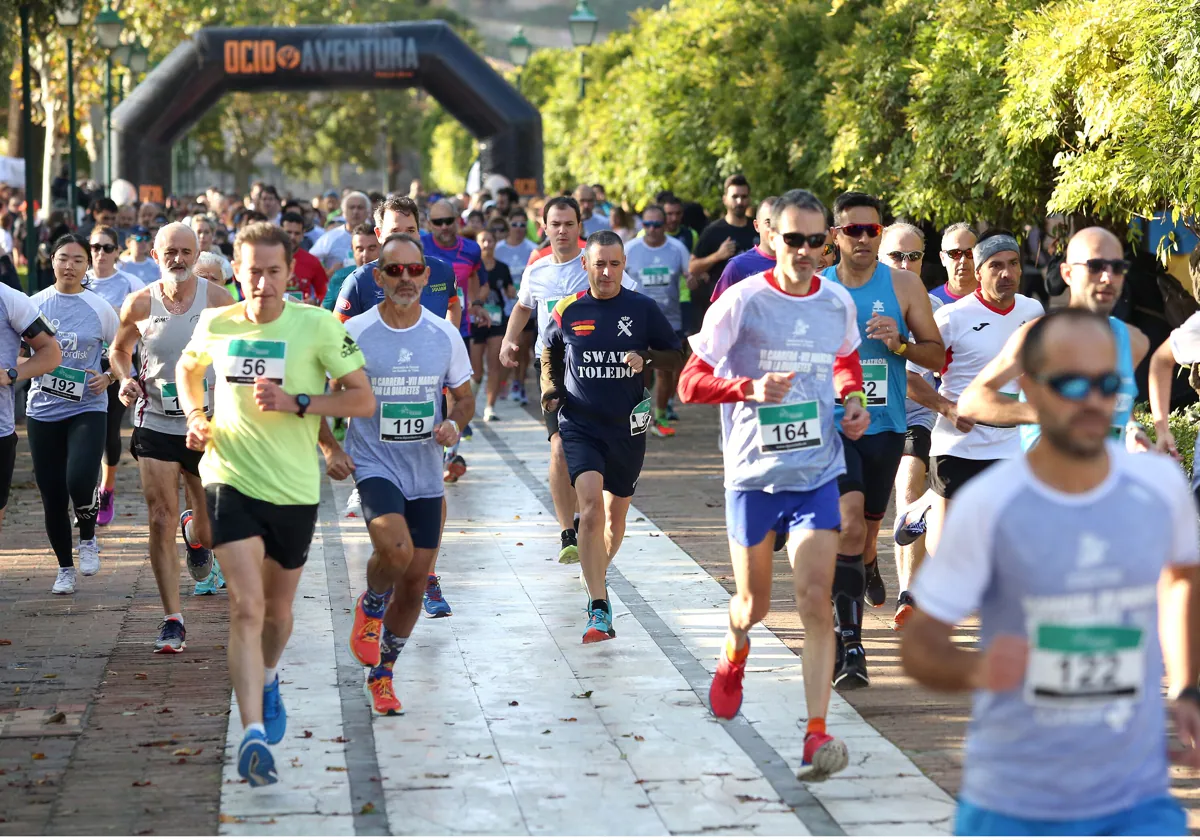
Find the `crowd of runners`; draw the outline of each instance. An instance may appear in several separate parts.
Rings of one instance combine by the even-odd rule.
[[[292,604],[316,526],[322,474],[349,479],[373,548],[348,641],[375,714],[401,714],[396,665],[420,618],[453,614],[435,567],[448,512],[444,486],[469,476],[458,442],[538,394],[548,440],[550,490],[560,531],[559,562],[579,566],[582,644],[619,644],[606,585],[651,435],[672,443],[681,402],[719,405],[728,543],[736,590],[708,699],[714,716],[732,720],[741,708],[751,629],[768,615],[777,551],[787,554],[804,631],[804,780],[818,782],[848,766],[847,746],[825,727],[831,693],[871,686],[862,623],[866,607],[893,609],[906,672],[932,689],[975,692],[956,830],[971,834],[1186,833],[1184,812],[1168,793],[1168,713],[1186,765],[1200,766],[1198,515],[1167,421],[1174,366],[1200,361],[1200,315],[1155,350],[1143,332],[1111,316],[1130,266],[1120,239],[1100,227],[1081,228],[1070,238],[1060,270],[1070,298],[1057,312],[1022,292],[1024,246],[1010,231],[953,223],[930,240],[927,229],[887,218],[880,197],[847,191],[828,207],[803,188],[753,202],[750,183],[735,175],[724,181],[722,217],[688,226],[699,206],[663,192],[631,218],[594,186],[531,201],[507,186],[468,197],[331,192],[310,202],[286,200],[262,183],[241,201],[211,190],[190,205],[122,207],[100,198],[82,227],[46,241],[50,282],[30,297],[1,285],[0,523],[17,453],[16,400],[25,400],[25,426],[49,544],[59,564],[50,591],[69,596],[103,565],[102,529],[120,504],[147,509],[149,553],[165,616],[152,650],[172,654],[187,646],[178,542],[197,595],[229,592],[229,669],[244,729],[237,770],[253,787],[280,781],[272,751],[288,727],[277,669],[293,629]],[[115,499],[127,409],[143,500]],[[889,606],[877,546],[890,507],[900,588]],[[1132,420],[1141,363],[1148,361],[1153,434]],[[980,617],[979,649],[958,646],[954,628],[973,613]],[[947,281],[927,290],[925,255],[936,254]]]

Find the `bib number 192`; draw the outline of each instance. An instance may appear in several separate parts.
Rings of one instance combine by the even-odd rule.
[[[83,399],[86,376],[86,371],[67,367],[59,366],[49,373],[43,375],[40,380],[40,386],[42,391],[58,398],[73,402],[79,402]]]

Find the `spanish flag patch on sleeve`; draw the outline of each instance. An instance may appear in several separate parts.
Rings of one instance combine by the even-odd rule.
[[[558,301],[551,314],[557,326],[561,329],[563,324],[562,317],[564,312],[570,304],[587,294],[587,289],[577,293],[564,297]]]

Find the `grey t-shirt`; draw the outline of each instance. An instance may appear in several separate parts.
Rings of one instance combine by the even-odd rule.
[[[63,294],[51,285],[34,296],[32,300],[54,329],[62,351],[62,362],[54,371],[32,380],[27,405],[27,416],[42,421],[57,421],[87,412],[108,411],[108,396],[106,390],[94,395],[86,386],[92,377],[101,370],[101,360],[105,347],[114,340],[119,324],[118,316],[112,305],[99,295],[86,289],[76,294]]]
[[[327,231],[320,236],[310,251],[311,255],[318,258],[326,269],[339,265],[353,264],[352,247],[352,234],[346,228],[344,224],[340,224],[335,228]]]
[[[1200,564],[1195,507],[1182,471],[1169,458],[1153,453],[1132,454],[1109,442],[1110,473],[1101,485],[1086,493],[1065,494],[1036,479],[1024,454],[991,467],[969,482],[951,506],[936,553],[924,562],[915,582],[914,597],[924,613],[953,626],[978,610],[981,649],[1002,633],[1027,638],[1030,650],[1023,686],[1007,693],[976,692],[967,736],[961,799],[979,807],[1028,820],[1081,820],[1102,817],[1168,794],[1166,719],[1161,689],[1164,667],[1159,641],[1157,586],[1163,567]]]
[[[139,263],[131,260],[119,262],[119,269],[138,278],[144,285],[148,285],[161,279],[161,271],[157,263],[152,259],[147,259]]]
[[[40,315],[37,305],[29,297],[5,284],[0,283],[0,336],[0,369],[6,370],[17,367],[19,353],[22,341],[22,335]],[[10,385],[0,391],[0,437],[7,437],[15,431],[14,409],[15,397],[14,387]]]
[[[471,378],[472,369],[465,345],[455,326],[422,308],[419,321],[408,329],[392,329],[380,318],[378,305],[346,322],[345,327],[367,359],[365,369],[378,403],[372,416],[350,419],[344,447],[356,464],[355,479],[384,478],[396,484],[406,499],[433,498],[444,496],[441,446],[433,439],[433,429],[444,420],[442,387],[455,388]]]
[[[656,301],[674,330],[678,331],[682,329],[680,301],[680,282],[687,272],[690,255],[680,241],[668,236],[665,242],[657,247],[651,247],[642,239],[634,239],[626,245],[627,272],[639,281],[642,293]]]
[[[119,313],[126,297],[133,292],[144,288],[146,284],[132,274],[118,270],[113,274],[103,279],[97,278],[90,270],[86,276],[86,288],[105,300]]]

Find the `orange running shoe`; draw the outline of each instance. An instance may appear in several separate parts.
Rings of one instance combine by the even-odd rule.
[[[364,606],[365,592],[358,597],[355,605],[353,622],[349,644],[350,652],[361,665],[372,667],[378,665],[380,656],[380,635],[382,631],[382,618],[375,618],[366,613]]]
[[[384,716],[395,716],[403,714],[402,704],[394,694],[392,672],[373,669],[369,674],[364,687],[365,692],[375,713]]]
[[[908,591],[901,592],[897,600],[897,609],[893,621],[893,631],[900,632],[906,622],[911,616],[915,610],[915,603]]]
[[[709,692],[710,706],[714,715],[726,719],[733,719],[740,709],[743,697],[743,682],[749,650],[749,640],[748,638],[745,653],[740,662],[732,662],[728,657],[727,642],[723,642],[719,662]]]
[[[820,782],[845,769],[848,764],[848,752],[843,742],[825,733],[810,732],[806,736],[802,767],[797,776],[800,780],[807,782]]]

